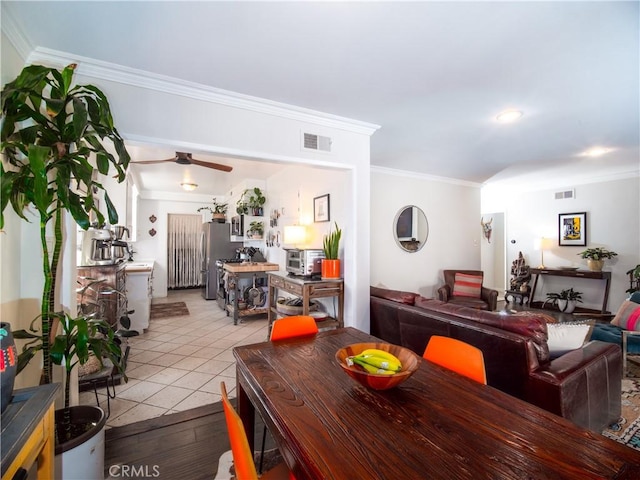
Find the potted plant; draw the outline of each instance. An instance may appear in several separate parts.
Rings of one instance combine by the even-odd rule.
[[[626,274],[629,276],[630,288],[625,291],[630,294],[640,290],[640,263],[633,268],[627,271]]]
[[[574,291],[572,287],[569,289],[563,290],[559,293],[550,292],[552,293],[546,293],[547,299],[542,306],[551,300],[551,305],[555,305],[562,313],[572,313],[575,309],[577,301],[578,302],[582,303],[582,293]]]
[[[218,203],[215,197],[213,199],[213,208],[206,206],[201,207],[196,210],[199,212],[207,210],[212,214],[212,220],[221,223],[226,223],[226,215],[228,208],[228,203]]]
[[[252,221],[249,226],[249,228],[247,232],[248,236],[252,239],[262,239],[264,232],[264,225],[262,221]]]
[[[263,206],[266,200],[260,188],[255,187],[251,189],[245,189],[237,203],[236,212],[241,215],[247,214],[251,211],[252,216],[263,216],[264,213]]]
[[[604,263],[604,259],[610,259],[618,255],[617,253],[606,249],[601,247],[597,247],[593,248],[589,248],[577,254],[583,259],[587,259],[588,268],[592,271],[601,271],[603,267]]]
[[[14,332],[15,338],[28,338],[32,340],[19,354],[18,371],[22,370],[38,351],[42,351],[43,369],[41,383],[50,383],[52,379],[51,365],[57,353],[50,348],[57,340],[60,319],[67,323],[68,316],[54,312],[60,290],[57,273],[60,256],[64,246],[63,227],[64,213],[69,212],[79,226],[86,230],[90,225],[90,214],[94,214],[98,224],[103,224],[105,220],[97,205],[95,195],[102,190],[110,225],[118,224],[118,216],[114,206],[103,186],[92,176],[95,167],[102,175],[109,175],[115,168],[115,177],[122,183],[130,159],[123,140],[114,125],[108,100],[102,91],[92,85],[72,85],[75,64],[71,64],[62,70],[36,65],[26,66],[16,79],[4,86],[1,93],[2,116],[1,145],[5,160],[0,167],[0,228],[4,227],[4,212],[9,203],[20,218],[30,221],[25,212],[33,210],[38,217],[42,252],[42,265],[44,280],[40,314],[33,322],[31,331],[21,330]],[[61,335],[65,337],[75,331],[84,339],[85,328],[76,323],[76,329],[69,331],[69,325],[64,325]],[[47,228],[53,222],[53,241],[50,249]],[[72,335],[66,343],[75,343]],[[39,319],[39,330],[34,326]]]
[[[340,273],[339,246],[342,232],[335,221],[334,224],[336,229],[323,237],[323,249],[325,257],[322,261],[321,266],[321,277],[324,279],[333,279],[340,278]]]

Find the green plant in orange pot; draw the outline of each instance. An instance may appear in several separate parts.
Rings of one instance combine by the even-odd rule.
[[[322,261],[321,270],[321,277],[324,279],[335,279],[340,278],[340,261],[338,256],[339,252],[339,244],[342,232],[335,221],[335,230],[328,233],[323,239],[323,248],[325,257]]]

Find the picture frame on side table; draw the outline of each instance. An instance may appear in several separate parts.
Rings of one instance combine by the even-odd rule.
[[[326,222],[330,221],[330,206],[329,193],[318,197],[315,197],[313,202],[314,212],[314,223],[322,222]]]
[[[559,246],[587,246],[587,212],[578,212],[576,213],[565,213],[559,214],[558,233],[558,242]]]

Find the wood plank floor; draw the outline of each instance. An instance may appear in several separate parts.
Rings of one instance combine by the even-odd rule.
[[[158,478],[192,480],[206,479],[211,480],[216,476],[219,457],[230,448],[222,405],[220,402],[177,413],[163,416],[107,430],[105,436],[105,479],[123,477],[122,472],[126,469],[134,469],[137,474],[135,478]],[[256,445],[260,445],[263,425],[257,414],[256,427]],[[267,436],[267,450],[275,447],[273,440]]]

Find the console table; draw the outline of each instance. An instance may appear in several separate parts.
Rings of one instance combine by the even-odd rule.
[[[598,272],[586,270],[572,270],[547,268],[543,269],[539,268],[531,268],[530,271],[534,279],[530,297],[530,306],[534,308],[542,308],[544,301],[535,301],[535,294],[538,281],[541,275],[574,278],[582,278],[603,282],[603,298],[601,310],[580,307],[576,307],[575,312],[584,313],[600,313],[604,314],[609,313],[606,309],[607,305],[611,280],[611,272]]]
[[[14,391],[12,400],[3,413],[0,439],[2,464],[1,468],[2,480],[9,480],[15,478],[26,478],[26,473],[31,470],[33,463],[37,464],[37,479],[42,480],[54,479],[54,399],[61,385],[57,383],[22,389]]]
[[[307,278],[291,276],[285,272],[268,272],[268,289],[269,287],[268,337],[270,337],[271,327],[277,316],[277,291],[282,290],[288,293],[301,297],[303,301],[301,315],[309,315],[309,305],[311,299],[318,298],[337,297],[338,301],[338,310],[335,318],[328,317],[324,320],[317,322],[319,329],[340,328],[344,327],[344,281],[341,279],[327,279],[315,280]]]

